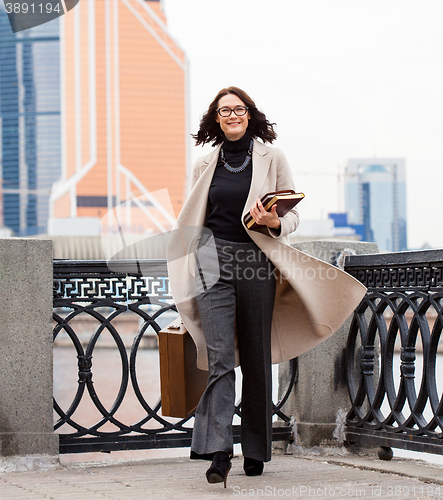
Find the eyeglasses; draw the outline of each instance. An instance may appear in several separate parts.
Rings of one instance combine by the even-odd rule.
[[[243,116],[247,113],[248,109],[248,107],[244,106],[236,106],[235,108],[223,107],[219,108],[217,111],[221,117],[229,117],[233,111],[237,116]]]

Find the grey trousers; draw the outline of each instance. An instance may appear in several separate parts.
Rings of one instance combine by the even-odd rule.
[[[271,459],[272,433],[272,385],[271,362],[271,329],[275,292],[274,266],[253,242],[241,243],[215,239],[220,269],[220,276],[216,284],[196,297],[208,350],[209,370],[208,384],[196,410],[190,458],[211,458],[213,453],[221,450],[231,454],[233,450],[232,422],[235,409],[235,361],[234,348],[236,331],[242,372],[241,441],[243,456],[267,462]]]

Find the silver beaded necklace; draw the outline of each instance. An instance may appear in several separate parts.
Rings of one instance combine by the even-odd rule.
[[[236,168],[231,167],[226,161],[224,155],[223,146],[221,147],[220,154],[220,158],[224,166],[229,172],[234,173],[238,173],[242,171],[247,167],[251,160],[253,148],[253,140],[251,139],[248,151],[248,153],[243,163],[240,167]]]

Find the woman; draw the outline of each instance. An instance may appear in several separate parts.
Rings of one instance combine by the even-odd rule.
[[[252,99],[238,87],[228,87],[219,92],[202,118],[199,131],[194,137],[197,145],[211,142],[216,148],[211,154],[197,160],[194,166],[190,194],[177,220],[177,230],[170,237],[168,248],[168,268],[171,287],[178,310],[197,347],[198,367],[209,369],[208,385],[196,410],[190,458],[209,459],[213,462],[205,474],[209,483],[225,481],[230,468],[233,445],[232,422],[234,411],[235,381],[234,368],[239,361],[243,375],[242,398],[241,443],[244,459],[243,468],[247,475],[261,475],[264,463],[271,459],[272,428],[271,363],[290,359],[306,351],[333,333],[351,313],[365,293],[365,288],[350,276],[323,262],[305,255],[289,246],[287,236],[297,228],[299,218],[295,208],[279,219],[275,206],[266,213],[259,199],[269,192],[294,188],[290,169],[282,152],[263,143],[273,143],[276,137],[274,127],[256,107]],[[265,232],[248,231],[243,223],[243,217],[249,213]],[[319,296],[332,302],[329,307],[311,307]],[[326,275],[326,284],[307,275]],[[200,228],[197,235],[189,228]],[[345,285],[346,292],[337,293]]]

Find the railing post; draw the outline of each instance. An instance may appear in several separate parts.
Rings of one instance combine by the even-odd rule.
[[[350,408],[349,395],[346,380],[345,354],[348,334],[352,317],[349,318],[335,334],[315,348],[298,358],[298,379],[290,396],[283,409],[285,413],[294,416],[297,444],[305,448],[311,448],[317,446],[334,446],[343,444],[343,428],[346,415]],[[346,248],[358,254],[378,253],[377,244],[364,242],[319,240],[299,243],[292,246],[305,253],[330,263],[335,263],[336,259]],[[288,363],[282,363],[279,368],[279,386],[284,387],[287,377]]]
[[[58,437],[53,430],[53,409],[52,396],[53,392],[52,315],[52,242],[48,240],[12,238],[0,240],[0,437],[1,449],[0,470],[26,470],[42,467],[55,466],[58,462]]]

